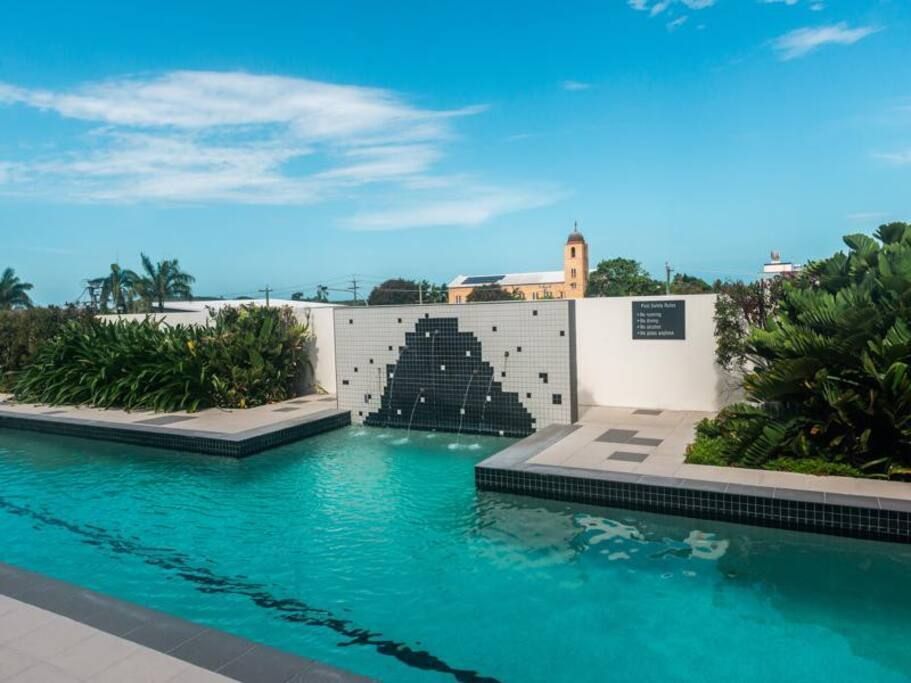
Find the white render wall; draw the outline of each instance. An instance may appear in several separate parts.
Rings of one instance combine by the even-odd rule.
[[[715,363],[714,310],[716,295],[587,298],[576,301],[576,339],[578,402],[580,406],[598,405],[675,410],[715,411],[739,397],[732,378]],[[686,340],[633,340],[632,335],[632,301],[685,300]]]
[[[299,310],[295,310],[295,314],[300,321],[309,323],[314,336],[310,354],[310,360],[313,366],[313,382],[320,388],[331,394],[336,394],[335,327],[333,313],[334,307],[322,307]]]

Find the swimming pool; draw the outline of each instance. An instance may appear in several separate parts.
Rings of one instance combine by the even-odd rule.
[[[911,677],[911,651],[905,638],[911,618],[911,547],[836,538],[476,492],[472,465],[511,442],[500,439],[421,433],[350,427],[238,461],[0,429],[0,560],[203,623],[337,666],[390,681],[626,681],[723,680],[904,681]]]

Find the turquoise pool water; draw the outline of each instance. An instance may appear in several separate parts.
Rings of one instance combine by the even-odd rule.
[[[454,437],[372,429],[351,427],[239,461],[0,430],[0,560],[73,582],[348,669],[390,681],[771,681],[907,681],[911,676],[911,650],[906,642],[911,618],[911,548],[476,492],[472,465],[510,442],[464,435],[457,449]]]

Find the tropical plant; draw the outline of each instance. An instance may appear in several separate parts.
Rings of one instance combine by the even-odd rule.
[[[132,310],[136,294],[135,289],[136,284],[140,281],[140,277],[133,271],[129,269],[123,269],[118,263],[112,263],[108,274],[88,280],[89,286],[100,290],[100,297],[99,301],[101,310],[107,312],[113,307],[114,312],[125,313]]]
[[[0,277],[0,311],[18,308],[31,308],[33,305],[28,293],[34,286],[30,283],[21,281],[12,268],[7,267]]]
[[[718,292],[714,314],[716,346],[716,362],[730,372],[742,373],[746,371],[748,350],[747,343],[751,330],[757,327],[763,327],[769,319],[777,311],[787,280],[779,277],[748,283],[740,281],[714,284]]]
[[[400,278],[394,278],[385,281],[373,288],[368,298],[368,304],[372,306],[379,305],[395,305],[418,304],[420,296],[419,290],[421,285],[416,281]]]
[[[710,293],[716,290],[718,283],[712,285],[701,278],[684,273],[677,273],[671,281],[670,286],[670,292],[677,295],[698,294]]]
[[[0,392],[10,389],[17,373],[27,366],[41,344],[54,337],[67,322],[74,319],[88,319],[93,315],[89,310],[70,306],[65,308],[53,307],[35,307],[27,309],[0,311]]]
[[[467,295],[466,301],[470,303],[483,302],[523,300],[524,296],[520,290],[515,289],[509,290],[496,284],[489,284],[476,287]]]
[[[591,297],[614,296],[637,296],[662,294],[666,291],[664,285],[651,277],[637,260],[624,258],[615,258],[601,261],[590,275],[586,295]]]
[[[171,298],[191,299],[192,295],[192,286],[195,281],[193,276],[182,271],[177,259],[166,259],[154,264],[147,255],[142,252],[141,261],[144,275],[131,283],[136,292],[147,302],[150,308],[156,304],[159,311],[164,311],[164,302]]]
[[[56,337],[43,344],[14,383],[14,395],[20,401],[55,405],[68,404],[135,409],[146,408],[158,411],[195,410],[213,406],[243,408],[294,397],[298,380],[306,364],[305,348],[310,336],[309,328],[299,323],[290,309],[247,306],[223,309],[213,314],[210,326],[171,326],[151,320],[106,322],[93,318],[66,323]]]
[[[700,428],[700,438],[720,439],[722,456],[730,463],[760,468],[779,459],[814,459],[843,464],[869,476],[907,478],[911,473],[911,369],[911,224],[893,223],[879,227],[874,238],[857,233],[843,238],[849,250],[808,266],[804,278],[784,284],[777,311],[764,325],[754,327],[747,338],[745,355],[752,367],[743,380],[748,403],[731,406]]]

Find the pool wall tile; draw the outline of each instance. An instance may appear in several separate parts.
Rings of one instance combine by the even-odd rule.
[[[563,300],[527,302],[509,302],[458,306],[442,305],[376,307],[336,310],[336,360],[339,408],[353,411],[353,420],[379,426],[406,427],[447,431],[525,436],[549,424],[568,424],[576,419],[574,301]]]

